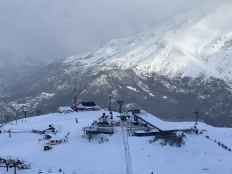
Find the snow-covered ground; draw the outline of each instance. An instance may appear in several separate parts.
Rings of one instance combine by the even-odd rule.
[[[32,170],[19,171],[19,174],[37,174],[40,170],[46,173],[58,173],[58,169],[62,168],[65,174],[122,174],[126,173],[124,150],[123,146],[122,129],[118,128],[113,136],[109,136],[109,141],[104,143],[90,142],[86,139],[82,137],[82,128],[90,125],[95,120],[101,116],[104,111],[96,111],[92,112],[85,112],[62,114],[57,113],[30,118],[23,121],[13,122],[3,127],[4,130],[29,131],[24,133],[14,133],[10,139],[9,134],[0,134],[0,157],[13,156],[11,157],[19,158],[31,163]],[[149,143],[150,137],[128,137],[133,174],[149,174],[153,171],[158,174],[216,174],[220,173],[225,174],[232,174],[232,168],[231,164],[232,158],[232,153],[225,150],[218,146],[213,142],[205,138],[206,134],[223,142],[230,147],[232,146],[232,129],[220,128],[216,128],[201,123],[199,127],[208,131],[203,135],[188,135],[186,139],[186,144],[180,148],[168,146],[161,146],[158,142],[154,143]],[[29,133],[32,129],[47,129],[49,124],[53,124],[58,130],[57,137],[62,138],[70,131],[69,142],[55,146],[51,151],[43,152],[43,146],[46,141],[38,141],[41,137],[40,135]],[[193,123],[177,123],[165,122],[147,113],[142,113],[140,116],[163,129],[188,128],[193,126]],[[7,172],[0,168],[0,173],[4,174]],[[76,124],[76,118],[78,118],[78,124]],[[10,170],[10,174],[14,171]]]

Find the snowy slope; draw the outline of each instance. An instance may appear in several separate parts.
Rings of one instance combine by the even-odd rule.
[[[87,174],[101,174],[105,173],[110,174],[122,174],[126,171],[123,147],[122,133],[120,127],[115,134],[109,137],[109,141],[102,144],[95,142],[90,142],[82,137],[82,128],[89,125],[101,115],[103,111],[96,112],[85,112],[65,114],[52,114],[30,118],[25,121],[19,121],[17,125],[14,122],[3,127],[4,130],[29,131],[32,129],[46,129],[49,124],[54,124],[58,131],[57,137],[63,137],[67,132],[71,132],[69,142],[65,144],[58,145],[49,152],[42,151],[43,142],[39,142],[40,135],[25,133],[12,134],[10,139],[7,134],[0,134],[0,156],[5,157],[9,156],[21,158],[31,163],[32,170],[19,172],[19,174],[36,174],[40,169],[45,173],[58,173],[58,169],[61,167],[66,174],[74,174],[78,173]],[[231,174],[232,168],[230,163],[232,159],[231,153],[224,150],[202,136],[191,135],[187,137],[185,145],[181,148],[166,146],[162,146],[158,143],[149,144],[151,138],[129,137],[130,152],[132,160],[133,174],[145,174],[153,172],[163,174],[171,173],[174,174],[184,173],[182,174],[216,174],[220,173],[227,174]],[[232,129],[214,128],[201,123],[200,127],[207,130],[206,134],[219,138],[230,146],[232,146]],[[191,127],[194,123],[178,123],[164,122],[149,114],[143,113],[141,116],[150,121],[163,128]],[[79,123],[75,125],[75,118],[79,118]],[[5,170],[0,169],[0,174],[4,174]]]
[[[190,14],[175,18],[174,20],[156,27],[153,31],[140,34],[124,39],[114,40],[100,49],[83,56],[75,56],[67,59],[63,62],[70,66],[67,70],[67,72],[72,71],[77,67],[79,71],[81,67],[85,70],[89,68],[94,69],[93,71],[108,69],[111,69],[116,66],[125,69],[133,69],[140,73],[150,73],[154,72],[172,77],[179,76],[197,77],[201,75],[208,77],[213,77],[225,80],[228,82],[232,81],[231,71],[232,59],[231,57],[232,53],[232,33],[230,20],[232,16],[229,7],[221,7],[207,15],[202,15]]]

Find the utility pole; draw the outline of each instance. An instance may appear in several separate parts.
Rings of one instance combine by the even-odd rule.
[[[112,109],[112,95],[109,95],[109,99],[108,103],[109,101],[108,105],[108,109],[111,113]]]
[[[15,120],[17,125],[17,118],[18,120],[17,115],[17,110],[15,110]]]
[[[193,112],[195,115],[195,121],[194,128],[197,128],[198,123],[199,119],[199,111],[195,111]]]
[[[8,173],[9,169],[9,164],[10,163],[6,162],[6,170]]]
[[[8,121],[8,117],[7,117],[5,112],[3,112],[3,116],[5,124],[6,123],[8,123],[9,119]]]
[[[118,100],[117,102],[119,106],[119,112],[121,115],[122,111],[122,107],[124,103],[124,101],[122,100]]]
[[[25,104],[23,107],[24,118],[26,121],[27,115],[27,110]]]
[[[14,165],[14,174],[16,174],[17,170],[17,165],[15,161],[13,165]]]

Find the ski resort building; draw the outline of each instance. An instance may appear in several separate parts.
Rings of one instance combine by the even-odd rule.
[[[85,135],[94,134],[112,134],[114,133],[113,122],[112,118],[104,113],[103,114],[98,120],[93,122],[90,127],[87,127],[83,128],[83,131]]]
[[[71,108],[75,111],[96,111],[102,109],[93,101],[83,101],[78,104],[72,107],[74,108]]]

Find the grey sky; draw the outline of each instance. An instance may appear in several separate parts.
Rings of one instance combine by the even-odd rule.
[[[149,29],[158,25],[160,21],[164,21],[169,19],[173,16],[179,14],[192,10],[208,10],[228,1],[225,0],[149,0],[0,0],[0,58],[7,57],[29,57],[39,59],[59,58],[73,55],[99,46],[111,39],[129,35]]]

